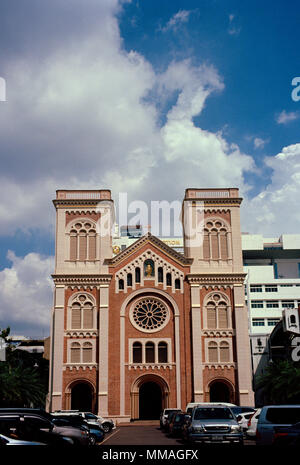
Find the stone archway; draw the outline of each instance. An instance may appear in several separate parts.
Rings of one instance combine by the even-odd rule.
[[[159,419],[160,414],[163,409],[168,407],[169,387],[166,381],[160,376],[152,374],[146,374],[148,375],[143,375],[136,379],[131,390],[131,419],[134,420],[141,419],[145,420],[148,419]]]
[[[66,409],[78,410],[83,411],[95,412],[96,406],[96,394],[94,386],[89,382],[85,380],[77,380],[67,387],[66,394]]]
[[[221,402],[232,403],[233,401],[234,394],[232,386],[229,383],[222,379],[215,379],[210,383],[209,388],[209,401],[212,402]]]

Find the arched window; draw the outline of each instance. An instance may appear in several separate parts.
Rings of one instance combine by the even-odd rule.
[[[163,283],[163,269],[162,267],[158,267],[158,283]]]
[[[207,220],[205,226],[204,230],[203,243],[203,260],[228,260],[229,256],[228,247],[228,227],[222,219],[214,219],[212,218]]]
[[[72,363],[80,363],[80,355],[81,347],[79,343],[74,342],[74,343],[71,344],[70,357],[71,364]]]
[[[95,225],[89,222],[82,221],[75,224],[72,228],[70,232],[69,246],[69,260],[74,261],[78,260],[81,261],[92,260],[92,261],[96,260],[96,232]]]
[[[225,296],[221,294],[216,293],[209,296],[209,300],[206,305],[207,325],[207,329],[225,329],[229,328],[230,322],[229,313],[229,309],[228,305],[225,300]]]
[[[139,342],[134,342],[132,348],[132,357],[133,363],[142,363],[142,344]]]
[[[83,311],[83,328],[85,329],[89,329],[93,328],[93,308],[92,303],[88,302],[84,304]]]
[[[139,267],[138,266],[135,270],[135,281],[136,283],[140,283],[141,281],[141,272]]]
[[[129,273],[127,275],[127,286],[131,287],[132,285],[132,275],[133,274]]]
[[[78,303],[73,303],[71,311],[71,328],[74,329],[80,329],[81,327],[81,305]]]
[[[228,342],[224,341],[223,340],[220,344],[220,362],[229,362],[230,360],[230,355],[229,346]]]
[[[124,290],[124,280],[123,279],[119,279],[119,290]]]
[[[92,361],[92,344],[88,342],[86,342],[83,344],[82,353],[82,362],[85,363],[91,363]]]
[[[166,278],[166,285],[168,286],[172,286],[172,278],[171,273],[167,273]]]
[[[84,294],[80,294],[75,296],[70,309],[70,315],[69,324],[71,325],[71,329],[92,329],[94,326],[94,304],[89,296]]]
[[[207,307],[207,328],[210,329],[216,329],[217,327],[217,316],[216,307],[214,303],[215,302],[209,302],[208,306]]]
[[[214,363],[218,362],[218,346],[216,342],[211,341],[211,342],[208,343],[208,361],[212,363]]]
[[[166,342],[159,342],[158,347],[158,362],[161,363],[168,363],[168,347]]]
[[[153,342],[148,342],[146,343],[145,352],[145,359],[146,363],[154,363],[155,361],[155,347]]]
[[[180,289],[180,279],[178,278],[176,279],[175,280],[175,289]]]

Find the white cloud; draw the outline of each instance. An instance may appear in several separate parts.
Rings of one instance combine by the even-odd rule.
[[[300,142],[283,148],[280,153],[273,157],[267,157],[265,160],[266,165],[273,170],[271,182],[262,192],[251,200],[245,200],[242,210],[242,223],[244,231],[274,235],[279,235],[283,233],[292,233],[299,232],[300,224],[299,199],[300,197]]]
[[[229,17],[229,22],[228,33],[231,35],[239,35],[241,30],[241,27],[238,27],[233,24],[235,20],[235,15],[233,14],[229,14],[228,19]]]
[[[269,142],[269,139],[263,139],[259,137],[255,137],[253,141],[253,142],[255,149],[262,148]]]
[[[161,32],[166,32],[170,30],[177,30],[178,27],[183,24],[188,22],[190,16],[192,12],[193,11],[182,10],[180,10],[172,16],[165,26],[161,28]]]
[[[287,124],[292,121],[298,119],[300,115],[299,114],[298,112],[286,112],[284,109],[280,114],[275,117],[277,123],[280,124]]]
[[[8,257],[13,265],[0,271],[0,315],[1,327],[11,326],[12,333],[22,331],[20,328],[27,327],[28,335],[39,337],[44,329],[45,335],[49,334],[51,308],[53,299],[51,275],[54,269],[54,261],[52,257],[43,257],[35,253],[30,253],[23,257],[17,257],[12,251],[8,251]]]

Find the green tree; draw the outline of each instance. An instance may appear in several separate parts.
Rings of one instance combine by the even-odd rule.
[[[37,359],[27,352],[16,349],[10,344],[9,337],[10,328],[0,330],[0,337],[3,337],[8,345],[6,351],[6,362],[0,362],[0,407],[44,407],[47,390],[48,366],[48,362],[41,358],[39,365],[36,369],[33,365]]]
[[[265,403],[278,404],[282,403],[283,404],[300,403],[300,368],[298,364],[288,360],[278,360],[268,365],[265,373],[257,379],[257,388],[263,391],[265,399]]]

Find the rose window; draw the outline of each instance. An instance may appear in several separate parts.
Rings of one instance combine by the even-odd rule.
[[[147,298],[139,301],[131,310],[131,321],[134,326],[138,329],[144,331],[149,331],[153,332],[161,329],[168,323],[169,315],[169,311],[165,304],[159,300],[152,298]]]

